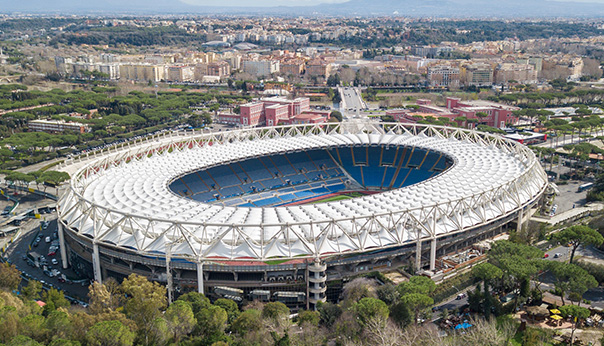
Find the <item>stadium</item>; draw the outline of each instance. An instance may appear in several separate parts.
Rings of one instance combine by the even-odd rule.
[[[313,307],[317,302],[336,298],[343,281],[353,276],[410,262],[419,269],[438,271],[436,258],[503,231],[513,222],[521,224],[525,212],[539,201],[547,185],[547,177],[531,150],[519,144],[494,135],[456,128],[414,124],[363,122],[346,122],[334,124],[294,125],[189,135],[117,152],[92,161],[73,174],[69,187],[58,203],[62,263],[100,282],[109,277],[122,278],[134,272],[167,285],[169,297],[192,289],[216,297],[226,297],[240,301],[253,299],[282,301],[292,307]]]

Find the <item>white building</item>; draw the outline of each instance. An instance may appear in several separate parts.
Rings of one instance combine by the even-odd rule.
[[[280,66],[278,61],[266,60],[262,60],[258,61],[243,61],[243,71],[250,74],[254,75],[258,77],[265,76],[269,76],[280,71]]]

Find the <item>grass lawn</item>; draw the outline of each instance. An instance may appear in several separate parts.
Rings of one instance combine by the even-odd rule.
[[[352,193],[341,194],[343,195],[334,196],[324,199],[314,201],[309,204],[312,204],[323,203],[351,199],[363,196],[363,194],[358,192],[350,192]]]

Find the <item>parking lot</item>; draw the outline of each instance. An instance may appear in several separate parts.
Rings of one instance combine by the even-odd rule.
[[[579,186],[586,183],[583,181],[568,181],[568,183],[564,185],[557,185],[560,193],[554,200],[554,204],[558,205],[556,213],[561,213],[569,210],[576,207],[582,206],[586,203],[586,199],[587,191],[578,192]]]
[[[42,208],[39,219],[26,218],[19,225],[20,230],[13,243],[8,246],[4,257],[18,268],[27,279],[32,278],[42,283],[45,288],[55,287],[64,291],[66,296],[82,302],[87,301],[87,289],[90,280],[78,280],[79,276],[70,269],[63,270],[61,261],[57,228],[56,213],[48,208]],[[18,214],[31,209],[38,211],[39,207],[54,206],[55,202],[35,195],[26,194],[17,196],[21,202],[14,213]],[[8,245],[14,236],[0,238],[1,247]],[[3,199],[0,203],[1,208],[14,204]],[[8,220],[8,216],[2,219]]]

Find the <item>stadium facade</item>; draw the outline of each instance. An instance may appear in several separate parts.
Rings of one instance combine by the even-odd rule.
[[[417,268],[435,270],[437,257],[502,231],[511,222],[521,223],[525,212],[539,201],[547,186],[547,177],[531,150],[519,144],[494,135],[454,128],[402,123],[346,122],[337,124],[321,124],[245,129],[195,136],[109,155],[86,166],[73,175],[69,188],[58,202],[62,262],[100,282],[110,276],[120,278],[135,273],[166,284],[169,294],[195,289],[206,294],[236,299],[280,300],[291,306],[313,307],[317,302],[326,300],[331,286],[336,287],[345,279],[363,272],[382,269],[412,258]]]

